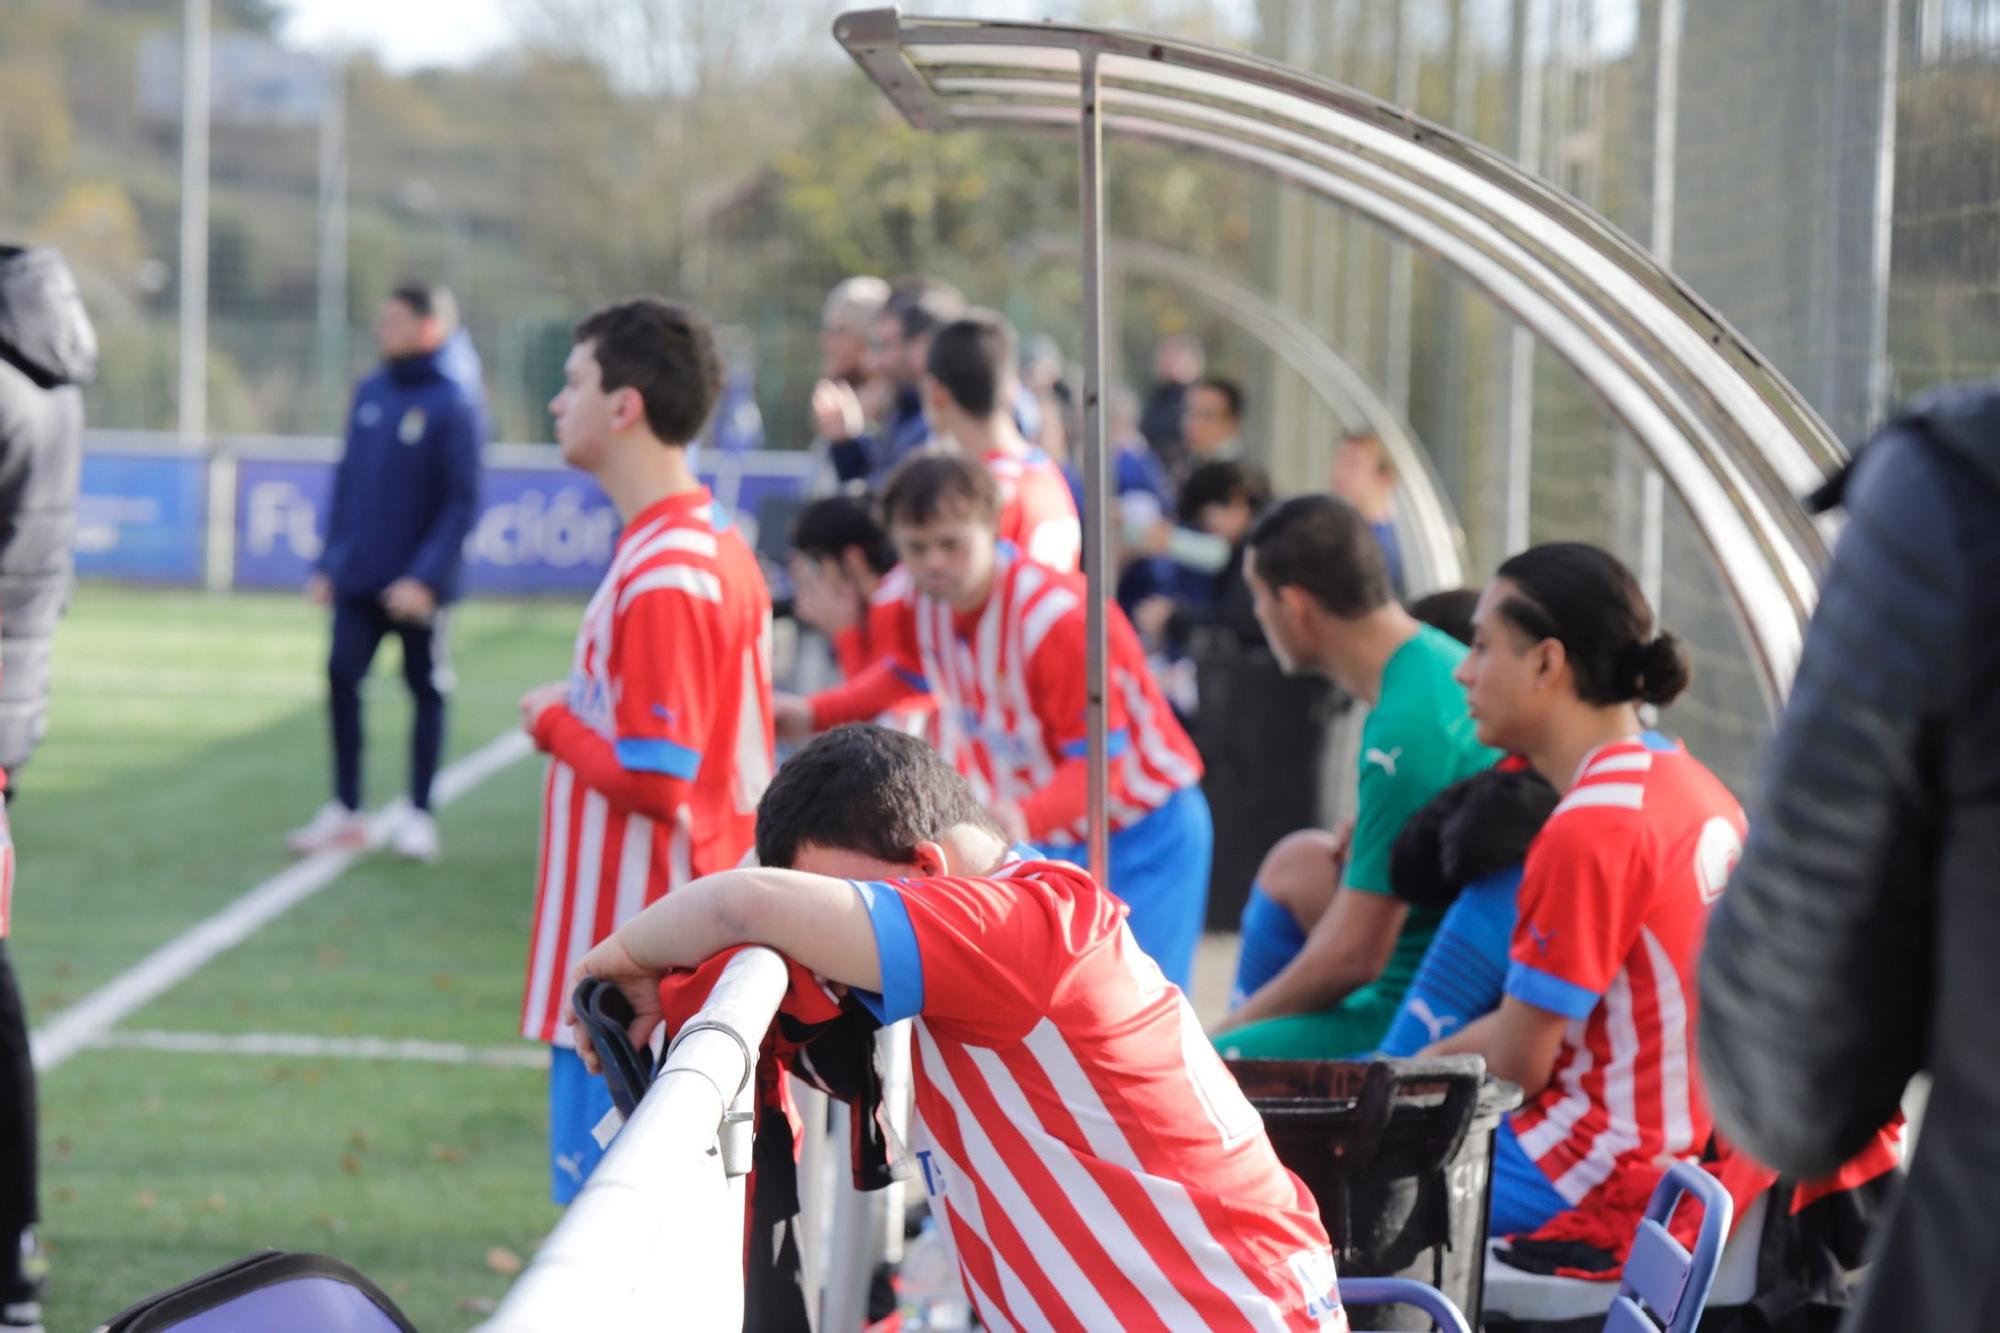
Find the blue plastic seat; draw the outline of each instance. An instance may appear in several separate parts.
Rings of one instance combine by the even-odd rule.
[[[1401,1304],[1417,1308],[1430,1316],[1436,1329],[1444,1333],[1471,1333],[1467,1321],[1450,1299],[1431,1286],[1407,1278],[1343,1278],[1337,1281],[1341,1299],[1344,1306],[1363,1306]]]
[[[1712,1288],[1730,1226],[1734,1202],[1718,1180],[1698,1166],[1680,1161],[1667,1171],[1655,1189],[1637,1233],[1605,1325],[1606,1333],[1691,1333],[1699,1321]],[[1667,1230],[1676,1208],[1687,1195],[1698,1199],[1705,1211],[1692,1253]]]

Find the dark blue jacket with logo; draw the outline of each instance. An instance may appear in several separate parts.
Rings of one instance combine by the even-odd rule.
[[[438,352],[390,361],[359,383],[350,411],[345,450],[337,470],[320,571],[329,576],[339,596],[372,599],[398,578],[409,576],[423,582],[443,604],[458,597],[464,543],[477,515],[481,448],[487,435],[476,361],[461,333]]]

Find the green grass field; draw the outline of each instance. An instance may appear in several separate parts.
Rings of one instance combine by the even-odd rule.
[[[114,1044],[81,1052],[42,1081],[44,1238],[54,1267],[46,1318],[50,1330],[88,1329],[132,1300],[263,1246],[322,1251],[353,1263],[389,1291],[425,1333],[472,1326],[507,1285],[508,1256],[526,1256],[558,1215],[547,1199],[543,1076],[536,1070],[453,1063],[121,1049]],[[12,951],[36,1023],[44,1021],[286,865],[282,836],[327,798],[327,746],[321,670],[326,618],[295,599],[83,587],[60,634],[49,736],[21,777],[12,814],[20,861]],[[440,813],[446,859],[433,868],[368,857],[329,887],[127,1020],[126,1030],[431,1040],[533,1051],[513,1035],[532,894],[540,765],[529,759],[504,770]],[[516,723],[519,692],[566,671],[576,603],[470,603],[452,632],[458,677],[446,760],[468,753]],[[368,695],[368,803],[374,807],[403,791],[408,713],[392,643],[384,646]]]

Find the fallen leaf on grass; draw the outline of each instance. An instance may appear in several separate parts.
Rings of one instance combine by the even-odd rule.
[[[317,961],[321,966],[330,968],[340,966],[344,961],[345,956],[342,950],[331,944],[321,944],[317,950]]]
[[[74,1202],[77,1196],[76,1190],[72,1187],[58,1187],[53,1193],[53,1197],[56,1202],[66,1204]]]
[[[369,1150],[373,1145],[369,1134],[363,1130],[353,1130],[349,1136],[349,1144],[355,1152],[363,1152]]]
[[[343,1154],[340,1159],[340,1164],[343,1171],[351,1175],[359,1175],[363,1168],[361,1160],[350,1154]]]
[[[228,1206],[225,1196],[219,1192],[214,1192],[204,1197],[197,1206],[204,1212],[221,1213],[226,1211]]]
[[[457,1311],[470,1314],[487,1315],[494,1313],[497,1308],[497,1302],[491,1297],[468,1297],[460,1300],[456,1307]]]
[[[347,1224],[343,1219],[324,1212],[313,1215],[312,1220],[314,1225],[331,1233],[337,1234],[346,1230]]]
[[[159,1201],[157,1194],[149,1189],[140,1189],[134,1197],[134,1205],[141,1210],[150,1210],[156,1207]]]
[[[461,1149],[447,1145],[431,1145],[428,1154],[431,1160],[443,1164],[459,1164],[465,1160],[465,1153]]]
[[[485,1258],[486,1266],[494,1273],[504,1276],[512,1276],[518,1274],[524,1265],[522,1259],[511,1250],[504,1247],[496,1246],[488,1249]]]

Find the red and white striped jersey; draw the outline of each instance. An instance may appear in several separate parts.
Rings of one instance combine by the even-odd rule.
[[[572,967],[588,950],[649,903],[693,878],[739,865],[754,846],[755,809],[774,768],[770,673],[770,599],[755,557],[703,488],[663,500],[636,517],[621,537],[610,568],[586,610],[574,651],[566,709],[577,721],[569,747],[554,745],[544,793],[539,879],[522,1022],[524,1036],[566,1043],[569,1030],[560,1024],[562,987]],[[651,782],[639,805],[615,798],[629,775]],[[587,759],[607,765],[602,787],[592,785]]]
[[[1675,742],[1651,732],[1596,749],[1584,762],[1574,785],[1530,846],[1520,889],[1506,993],[1570,1020],[1549,1085],[1512,1116],[1520,1145],[1570,1204],[1579,1204],[1622,1169],[1658,1172],[1662,1162],[1699,1151],[1713,1126],[1695,1065],[1696,967],[1709,913],[1739,857],[1746,824],[1740,805],[1718,779]]]
[[[1258,1115],[1221,1062],[1188,1002],[1138,947],[1124,921],[1127,908],[1074,865],[1016,861],[984,879],[932,878],[856,885],[873,918],[882,968],[883,994],[864,997],[885,1021],[914,1017],[916,1109],[912,1144],[938,1225],[956,1252],[965,1289],[988,1329],[1346,1330],[1328,1238],[1310,1193],[1279,1161]]]
[[[1041,450],[1032,448],[1027,455],[1018,457],[996,451],[987,453],[982,461],[998,485],[1002,499],[998,535],[1037,562],[1065,572],[1079,569],[1082,533],[1074,498],[1060,467]]]
[[[918,677],[939,700],[940,748],[985,804],[1018,803],[1036,843],[1079,844],[1086,834],[1087,585],[1080,574],[1052,569],[1022,556],[1002,542],[992,593],[983,608],[967,615],[912,588],[901,604],[904,620],[891,655],[900,670]],[[1111,757],[1108,799],[1111,832],[1130,827],[1202,777],[1201,759],[1150,674],[1143,648],[1122,611],[1110,605],[1106,739]]]

